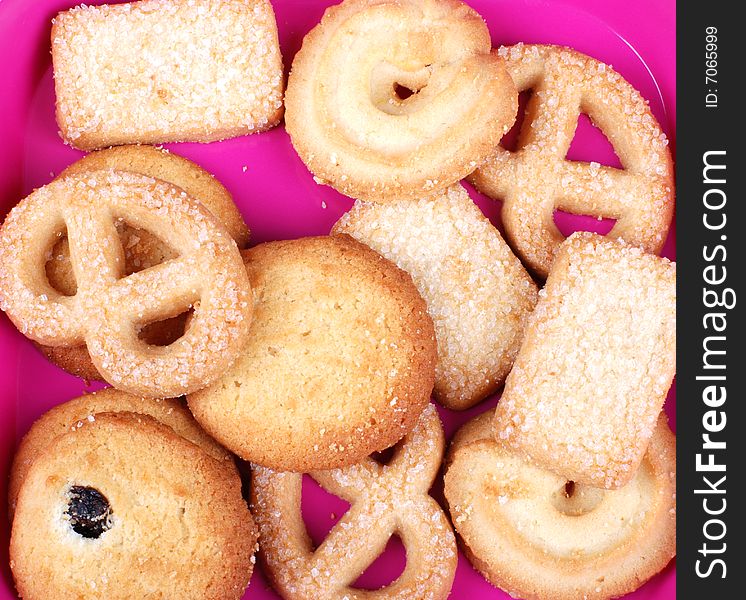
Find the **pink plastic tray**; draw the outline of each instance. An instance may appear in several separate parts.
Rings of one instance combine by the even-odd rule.
[[[466,0],[487,20],[495,46],[520,41],[565,44],[613,65],[649,100],[653,111],[674,145],[675,122],[675,1],[617,0],[600,3],[592,0]],[[62,144],[57,134],[49,44],[50,20],[58,11],[75,5],[75,0],[0,0],[0,216],[33,189],[46,183],[82,154]],[[252,243],[328,233],[332,224],[351,206],[351,200],[315,183],[294,152],[282,126],[267,133],[207,145],[179,144],[169,146],[215,174],[229,188],[252,231]],[[0,320],[0,550],[0,600],[16,598],[7,560],[9,529],[5,516],[7,474],[15,445],[36,418],[55,404],[79,395],[87,389],[83,382],[50,365],[1,315]],[[307,31],[318,22],[329,0],[273,0],[286,69]],[[346,502],[325,493],[309,480],[305,483],[303,509],[310,535],[318,543],[346,508]],[[569,158],[619,165],[607,141],[582,118]],[[375,561],[357,583],[371,590],[398,577],[406,560],[401,543],[393,537],[385,554]],[[452,597],[505,599],[509,596],[490,586],[461,555]],[[675,568],[673,564],[628,598],[641,600],[675,598]],[[465,413],[440,410],[449,439],[462,423],[497,403],[496,397]],[[589,228],[605,234],[611,226],[588,218],[558,215],[557,221],[563,232]],[[257,568],[245,598],[258,599],[277,598]],[[472,191],[472,197],[498,227],[500,205]],[[675,428],[675,389],[671,390],[665,407]],[[664,250],[666,257],[675,258],[675,236],[672,230]],[[440,497],[437,482],[433,494]]]

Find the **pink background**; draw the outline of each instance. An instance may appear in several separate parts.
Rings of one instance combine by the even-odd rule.
[[[467,0],[487,20],[495,46],[520,41],[565,44],[613,65],[650,101],[651,108],[675,147],[675,3],[671,0],[619,0],[603,2],[585,0]],[[62,144],[57,134],[49,48],[50,21],[57,11],[73,6],[74,0],[0,0],[0,216],[33,189],[46,183],[82,154]],[[327,233],[339,216],[351,206],[351,200],[315,183],[291,147],[282,126],[267,133],[207,145],[177,144],[168,146],[214,173],[229,188],[252,231],[252,243]],[[4,515],[8,469],[16,443],[38,416],[55,404],[81,394],[86,388],[83,382],[50,365],[12,326],[4,316],[0,316],[0,571],[0,600],[15,598],[7,560],[9,528]],[[286,70],[305,33],[319,20],[329,0],[273,0]],[[311,536],[318,543],[347,507],[345,502],[327,494],[306,477],[303,510]],[[582,118],[568,158],[619,165],[607,141]],[[360,587],[375,588],[396,578],[403,568],[405,558],[401,543],[394,537],[387,550],[358,581]],[[452,597],[509,598],[486,582],[461,555]],[[675,568],[673,564],[628,598],[643,599],[675,598]],[[462,423],[497,403],[497,396],[464,413],[439,410],[449,439]],[[612,224],[559,214],[556,221],[565,234],[575,229],[592,229],[605,234]],[[277,598],[257,569],[245,598]],[[499,228],[500,204],[471,191],[475,201]],[[665,405],[675,428],[675,392],[673,388]],[[663,253],[674,259],[675,236],[672,230]],[[438,481],[432,494],[440,499]]]

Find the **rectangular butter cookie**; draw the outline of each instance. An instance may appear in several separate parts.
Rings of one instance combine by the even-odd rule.
[[[282,115],[283,71],[274,12],[269,0],[144,0],[127,4],[96,6],[82,5],[61,13],[54,19],[51,38],[56,97],[56,114],[61,136],[67,143],[84,150],[129,143],[159,143],[177,141],[209,142],[269,129],[278,123]]]
[[[585,232],[572,235],[561,245],[534,313],[530,317],[524,340],[496,411],[494,423],[496,437],[544,467],[572,481],[598,487],[619,488],[631,480],[645,452],[675,372],[675,264],[620,242]]]
[[[473,202],[464,188],[458,183],[440,194],[417,200],[401,200],[378,204],[358,201],[334,226],[333,233],[347,233],[375,250],[410,274],[426,304],[435,326],[438,349],[434,395],[439,402],[450,409],[463,410],[471,407],[502,386],[520,347],[524,327],[538,297],[536,285],[496,229]]]

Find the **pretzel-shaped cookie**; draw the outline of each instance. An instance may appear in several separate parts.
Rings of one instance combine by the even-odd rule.
[[[489,157],[514,120],[517,109],[517,93],[501,58],[491,52],[490,34],[481,16],[459,0],[347,0],[326,10],[321,22],[304,38],[301,50],[295,55],[286,92],[286,127],[296,151],[317,180],[351,197],[372,201],[411,198],[442,190],[466,176]]]
[[[528,265],[543,278],[547,276],[556,248],[564,238],[552,220],[555,208],[573,213],[618,219],[608,236],[621,239],[656,254],[663,246],[673,212],[673,168],[666,138],[639,92],[610,67],[578,52],[563,47],[520,44],[501,48],[496,52],[507,61],[509,71],[520,91],[533,88],[515,153],[498,147],[497,154],[471,175],[470,181],[483,193],[503,200],[502,218],[509,241]],[[578,118],[583,111],[606,133],[621,161],[623,170],[592,163],[568,161],[565,157],[574,135]]]
[[[114,147],[90,153],[64,169],[58,178],[80,173],[108,169],[133,172],[159,179],[175,185],[197,200],[222,223],[241,249],[248,245],[249,231],[229,193],[215,177],[191,161],[165,149],[147,145],[128,145]],[[150,267],[175,257],[175,252],[147,230],[132,228],[122,222],[117,224],[125,255],[124,275]],[[74,347],[55,347],[38,345],[47,358],[68,372],[87,380],[100,380],[101,376],[93,365],[85,345]],[[46,263],[47,277],[51,285],[65,295],[75,295],[76,283],[69,257],[68,241],[63,235],[51,250],[52,259]],[[151,345],[166,346],[183,334],[187,313],[168,320],[152,323],[142,329],[140,337]]]
[[[490,410],[471,420],[457,432],[447,455],[444,491],[452,519],[469,560],[493,584],[516,598],[565,600],[614,598],[633,591],[665,567],[675,554],[676,488],[675,437],[668,427],[665,415],[660,416],[645,457],[632,481],[620,489],[606,490],[570,482],[525,460],[493,439],[492,421],[494,411]]]
[[[64,346],[86,344],[96,367],[113,386],[134,394],[155,397],[177,396],[206,386],[231,365],[247,338],[252,308],[251,286],[237,247],[224,227],[201,205],[176,186],[141,175],[107,170],[64,177],[36,190],[13,209],[0,230],[0,306],[24,335],[42,344]],[[123,278],[123,250],[115,223],[121,219],[157,235],[181,255],[175,258]],[[66,228],[78,293],[64,297],[49,284],[44,270],[48,251]],[[194,304],[195,311],[186,334],[166,347],[149,346],[137,337],[139,326],[179,314]]]
[[[448,595],[455,575],[457,552],[454,535],[442,510],[427,492],[440,468],[444,444],[444,435],[435,407],[430,404],[423,412],[415,428],[398,446],[390,463],[384,467],[370,457],[356,465],[340,469],[312,472],[312,477],[327,490],[351,503],[350,508],[315,551],[304,528],[301,512],[301,492],[302,474],[276,472],[267,468],[254,466],[252,476],[252,512],[260,528],[260,555],[275,586],[284,598],[296,600],[366,599],[375,600],[445,599]],[[377,591],[358,590],[350,586],[384,548],[390,536],[395,533],[400,536],[407,550],[407,567],[396,581]]]

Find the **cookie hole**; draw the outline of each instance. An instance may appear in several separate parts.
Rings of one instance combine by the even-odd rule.
[[[350,504],[325,490],[309,475],[303,475],[302,481],[301,504],[301,512],[306,528],[315,548],[321,544],[332,528],[344,515],[350,509]]]
[[[589,215],[577,215],[567,212],[559,210],[555,210],[553,216],[554,222],[560,232],[566,237],[577,231],[587,231],[596,233],[601,235],[605,235],[609,233],[616,223],[616,219],[610,218],[601,218]]]
[[[137,227],[129,223],[124,219],[118,219],[116,224],[125,258],[124,276],[139,272],[178,257],[179,253],[163,240],[151,232]]]
[[[552,504],[557,511],[568,516],[581,516],[589,513],[595,509],[601,502],[604,496],[604,490],[590,487],[578,484],[572,481],[567,481],[563,486],[556,490],[551,499]]]
[[[52,289],[64,296],[74,296],[77,291],[77,284],[70,259],[66,228],[63,228],[57,232],[53,242],[47,253],[47,260],[45,264],[45,270],[47,281]]]
[[[130,225],[123,219],[117,219],[116,224],[125,259],[123,277],[138,272],[177,257],[178,253],[174,250],[164,241],[150,232]],[[56,234],[52,245],[47,254],[47,259],[45,266],[46,277],[51,288],[64,296],[74,296],[77,292],[77,285],[70,257],[70,250],[67,235],[67,230],[64,226]]]
[[[175,342],[183,336],[186,330],[188,321],[193,311],[191,309],[177,316],[143,325],[138,332],[138,338],[147,344],[154,346],[167,346]]]
[[[372,453],[371,456],[375,461],[384,466],[389,464],[393,458],[395,453],[396,445],[381,451]]]
[[[65,513],[69,520],[70,526],[74,532],[88,539],[97,539],[105,532],[111,528],[111,520],[113,512],[107,498],[97,489],[85,486],[72,486],[68,493],[68,507]]]
[[[394,94],[397,99],[401,101],[405,100],[416,94],[421,90],[417,89],[412,89],[404,85],[399,83],[394,83]]]
[[[575,490],[575,482],[573,481],[568,481],[565,485],[565,495],[568,499],[573,497]]]
[[[357,579],[353,584],[352,587],[363,590],[376,590],[389,585],[398,579],[404,571],[406,567],[406,550],[404,544],[398,535],[394,534],[389,540],[384,550],[365,570]]]
[[[519,135],[525,119],[527,105],[532,95],[532,90],[528,89],[519,93],[518,100],[518,108],[515,122],[509,131],[501,138],[500,146],[511,152],[516,152],[519,148]]]
[[[579,116],[574,137],[566,154],[566,159],[571,161],[592,162],[622,170],[623,166],[613,146],[602,130],[594,125],[590,117],[584,113]]]

